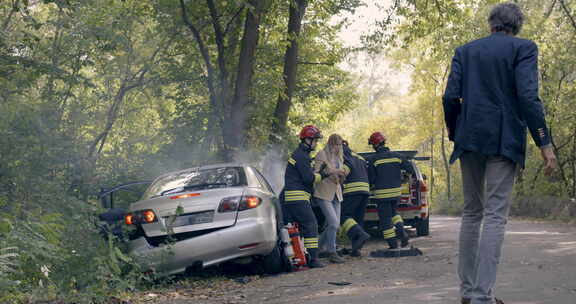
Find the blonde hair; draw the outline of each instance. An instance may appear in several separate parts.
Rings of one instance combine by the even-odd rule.
[[[331,161],[334,160],[342,160],[343,158],[343,140],[341,136],[337,134],[331,134],[328,139],[328,141],[326,147],[325,146],[327,156]],[[331,152],[335,150],[337,152]]]

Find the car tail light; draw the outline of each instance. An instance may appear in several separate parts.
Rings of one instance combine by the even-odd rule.
[[[258,207],[261,203],[262,201],[260,197],[254,196],[244,196],[241,201],[239,206],[238,211],[241,211]]]
[[[156,214],[152,211],[154,210],[147,209],[149,210],[134,211],[136,212],[126,214],[125,217],[125,223],[128,225],[133,225],[141,223],[150,223],[157,222],[158,220]]]
[[[262,198],[255,196],[245,196],[239,197],[230,197],[222,199],[220,203],[217,211],[221,213],[226,212],[230,212],[241,211],[255,208],[262,204]]]
[[[199,196],[202,194],[198,193],[188,193],[186,194],[182,194],[168,197],[171,199],[179,199],[193,197]]]
[[[156,222],[157,220],[155,213],[151,210],[146,210],[142,212],[142,218],[145,223],[149,223]]]
[[[134,223],[133,219],[133,214],[131,213],[129,213],[125,215],[125,223],[128,225],[133,225]]]
[[[227,212],[234,212],[238,210],[239,203],[241,199],[241,197],[227,197],[229,198],[224,198],[220,203],[218,208],[218,212],[222,213]]]

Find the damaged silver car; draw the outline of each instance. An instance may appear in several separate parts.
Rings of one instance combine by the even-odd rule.
[[[241,261],[252,260],[262,264],[266,272],[275,273],[283,270],[284,259],[278,238],[278,230],[280,214],[277,198],[268,182],[260,172],[252,166],[240,164],[221,164],[188,169],[163,175],[151,183],[140,201],[131,204],[125,216],[125,223],[131,227],[129,250],[146,269],[165,274],[174,274],[231,261]]]

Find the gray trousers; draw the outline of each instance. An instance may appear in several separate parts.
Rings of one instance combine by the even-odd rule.
[[[332,253],[336,253],[336,236],[340,223],[341,203],[336,198],[332,201],[325,200],[321,199],[316,199],[324,215],[325,219],[325,227],[324,231],[320,234],[319,241],[319,245],[320,251],[324,251]]]
[[[501,156],[487,156],[474,152],[464,152],[460,158],[463,182],[464,202],[459,242],[459,259],[458,272],[461,283],[460,289],[462,297],[470,299],[472,304],[493,303],[493,290],[496,280],[497,267],[500,260],[501,252],[510,205],[510,197],[514,182],[516,170],[516,164],[510,160]]]

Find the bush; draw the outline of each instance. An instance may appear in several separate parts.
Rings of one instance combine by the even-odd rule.
[[[535,218],[541,218],[557,220],[570,221],[576,216],[576,200],[563,197],[549,196],[540,196],[536,197],[522,197],[514,200],[511,209],[511,215],[515,216]]]
[[[73,303],[105,303],[112,297],[120,298],[128,291],[133,291],[149,283],[151,279],[143,274],[132,258],[126,255],[123,244],[110,235],[107,241],[100,235],[95,223],[99,209],[92,204],[69,197],[57,197],[58,201],[47,198],[52,203],[51,212],[43,212],[44,209],[24,210],[20,208],[18,216],[0,213],[0,234],[2,240],[0,244],[0,303],[27,303],[39,301],[49,301],[62,300]],[[15,207],[10,214],[15,214],[14,210],[21,207]]]

